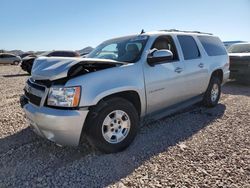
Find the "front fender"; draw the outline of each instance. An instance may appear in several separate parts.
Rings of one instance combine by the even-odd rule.
[[[134,91],[141,97],[139,98],[143,98],[140,96],[140,91],[136,89],[138,88],[131,86],[125,86],[123,87],[113,88],[103,92],[99,94],[93,99],[93,103],[94,105],[96,104],[102,99],[106,97],[117,93],[129,91]]]
[[[144,115],[146,108],[145,90],[144,85],[144,81],[143,72],[141,68],[140,64],[130,64],[132,65],[127,65],[119,67],[110,68],[103,70],[95,72],[90,73],[70,79],[66,84],[66,86],[75,86],[80,85],[82,89],[82,93],[80,102],[80,106],[83,107],[93,106],[97,104],[100,100],[110,95],[126,91],[135,91],[139,95],[141,103],[141,114]]]

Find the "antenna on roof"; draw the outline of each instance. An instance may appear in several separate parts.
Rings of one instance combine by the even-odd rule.
[[[140,34],[144,34],[145,33],[144,29],[142,29]]]

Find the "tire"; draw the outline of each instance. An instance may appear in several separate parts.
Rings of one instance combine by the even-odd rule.
[[[31,76],[31,73],[32,65],[28,64],[27,63],[26,70]]]
[[[20,63],[18,61],[14,61],[12,65],[18,65]]]
[[[204,106],[211,108],[211,107],[215,107],[217,105],[220,98],[221,92],[221,82],[219,78],[215,76],[212,76],[212,77],[209,84],[207,89],[203,98],[203,102]]]
[[[88,117],[87,116],[85,131],[87,139],[92,146],[105,153],[113,153],[121,151],[128,147],[134,139],[137,133],[139,126],[139,117],[138,113],[136,109],[132,103],[122,98],[114,98],[106,101],[101,101],[97,106],[90,110]]]

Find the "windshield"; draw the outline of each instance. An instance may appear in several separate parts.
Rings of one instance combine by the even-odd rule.
[[[140,59],[140,57],[147,41],[148,37],[149,36],[142,35],[138,35],[140,36],[133,36],[120,38],[107,41],[103,43],[98,46],[86,57],[91,58],[109,59],[119,61],[132,63],[135,62]]]
[[[243,44],[235,44],[231,46],[228,50],[229,53],[245,53],[250,52],[250,43],[247,43]]]

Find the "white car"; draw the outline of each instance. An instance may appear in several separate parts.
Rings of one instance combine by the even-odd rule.
[[[20,57],[13,54],[5,53],[0,53],[0,64],[9,64],[16,65],[20,63],[21,62],[21,58]]]

